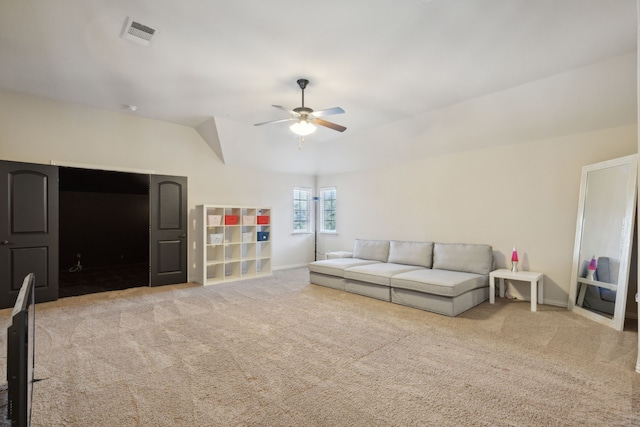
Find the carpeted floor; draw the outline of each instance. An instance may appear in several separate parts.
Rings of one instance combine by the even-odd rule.
[[[640,374],[634,373],[637,349],[637,331],[616,332],[558,307],[544,306],[531,313],[529,303],[499,299],[495,305],[484,303],[455,318],[451,318],[309,284],[307,268],[275,272],[271,277],[204,287],[189,284],[133,289],[67,298],[37,306],[36,355],[36,377],[44,379],[35,384],[33,426],[527,426],[640,426]],[[10,311],[0,310],[0,319],[8,322]]]
[[[8,383],[4,383],[0,385],[0,427],[10,427],[11,423],[8,418]]]

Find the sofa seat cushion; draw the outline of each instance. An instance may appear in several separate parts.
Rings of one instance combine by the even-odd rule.
[[[309,264],[309,270],[312,272],[335,276],[344,277],[344,273],[345,269],[357,266],[380,263],[378,261],[358,259],[359,258],[338,258],[336,259],[332,259],[316,261]]]
[[[423,269],[402,273],[391,277],[391,287],[416,291],[431,294],[449,297],[455,297],[474,289],[488,286],[488,276],[472,273],[433,269]]]
[[[352,280],[356,280],[369,283],[389,286],[391,277],[398,274],[410,271],[424,269],[424,267],[406,265],[391,263],[380,263],[376,264],[370,264],[347,268],[344,273],[344,278]]]

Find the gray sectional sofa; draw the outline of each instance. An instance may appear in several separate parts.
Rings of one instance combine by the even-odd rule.
[[[493,251],[491,245],[473,244],[458,244],[356,239],[351,258],[341,258],[316,261],[309,264],[310,282],[316,284],[450,316],[455,316],[484,301],[489,298],[489,274],[493,269]]]

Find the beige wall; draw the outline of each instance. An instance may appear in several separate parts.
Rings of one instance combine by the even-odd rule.
[[[313,259],[313,235],[293,236],[291,232],[291,190],[296,185],[309,187],[338,186],[338,236],[321,236],[319,251],[349,249],[356,237],[369,238],[488,243],[495,248],[498,267],[504,267],[512,246],[518,246],[523,268],[544,272],[547,276],[545,303],[566,305],[569,285],[581,169],[584,165],[637,152],[637,130],[635,125],[423,159],[401,164],[345,174],[318,177],[286,174],[224,166],[194,129],[132,116],[66,104],[0,90],[0,159],[38,163],[56,161],[103,165],[107,168],[141,169],[163,174],[187,176],[189,180],[189,204],[192,221],[196,204],[253,205],[271,206],[274,213],[274,269],[302,265]],[[515,294],[527,295],[528,290],[519,286],[511,290]],[[196,256],[192,248],[189,254],[191,265]],[[193,244],[195,237],[192,230],[188,238]],[[189,278],[196,277],[192,268]]]
[[[313,256],[313,236],[291,236],[292,203],[291,196],[294,185],[312,187],[315,179],[310,176],[285,174],[224,166],[194,129],[128,115],[108,112],[0,90],[0,159],[45,164],[55,161],[96,165],[104,165],[105,169],[146,170],[159,174],[187,176],[189,181],[188,196],[191,225],[189,238],[192,243],[189,255],[191,267],[195,259],[193,218],[196,204],[238,205],[271,207],[273,215],[273,258],[272,265],[274,269],[306,264]],[[188,278],[196,278],[192,267]]]
[[[544,299],[546,303],[566,306],[570,281],[582,166],[635,153],[638,147],[636,126],[626,126],[582,134],[528,142],[420,160],[372,170],[320,177],[317,186],[336,186],[338,190],[338,236],[324,235],[320,240],[319,251],[351,249],[355,238],[414,240],[427,240],[441,242],[485,243],[493,246],[498,267],[506,267],[513,245],[518,247],[522,268],[546,273]],[[510,290],[515,295],[528,295],[528,286],[519,285]]]

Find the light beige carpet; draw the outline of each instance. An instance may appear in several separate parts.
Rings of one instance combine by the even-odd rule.
[[[306,268],[275,272],[274,277],[203,287],[190,284],[136,289],[68,298],[37,306],[36,377],[45,379],[35,384],[33,422],[35,426],[515,426],[640,426],[640,375],[634,372],[637,348],[637,331],[616,332],[558,307],[544,306],[532,314],[529,303],[497,299],[495,306],[485,302],[455,319],[310,284]],[[8,322],[10,310],[1,310],[0,321]]]

